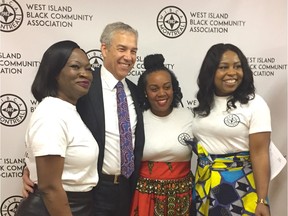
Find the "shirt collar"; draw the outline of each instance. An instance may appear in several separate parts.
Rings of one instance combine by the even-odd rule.
[[[109,72],[102,64],[101,71],[101,75],[103,80],[106,84],[108,88],[112,91],[115,87],[119,80],[116,79],[111,72]],[[125,79],[121,80],[121,81],[125,87],[126,84]]]

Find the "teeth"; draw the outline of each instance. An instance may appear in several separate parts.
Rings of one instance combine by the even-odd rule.
[[[131,65],[128,63],[120,63],[123,65]]]
[[[229,83],[235,83],[237,81],[235,80],[227,80],[224,82]]]
[[[166,100],[162,100],[158,101],[158,103],[162,105],[166,103]]]
[[[131,66],[128,64],[122,64],[123,69],[125,66],[125,68],[129,68]]]

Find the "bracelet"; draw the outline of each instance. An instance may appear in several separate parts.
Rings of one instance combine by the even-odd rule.
[[[258,204],[263,204],[267,206],[269,206],[269,204],[267,200],[262,198],[260,199],[259,199],[255,202]]]

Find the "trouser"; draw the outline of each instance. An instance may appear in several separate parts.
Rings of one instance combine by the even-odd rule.
[[[94,193],[94,208],[95,212],[94,216],[129,216],[131,201],[131,190],[128,179],[121,175],[118,179],[111,175],[102,174],[100,177],[100,180],[95,188],[93,189]]]

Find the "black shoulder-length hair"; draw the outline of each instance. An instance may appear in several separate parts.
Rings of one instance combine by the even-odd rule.
[[[198,102],[198,106],[194,107],[193,110],[194,114],[204,117],[209,115],[214,103],[214,98],[215,88],[214,79],[216,71],[218,68],[221,59],[224,52],[228,51],[232,51],[236,53],[240,60],[243,72],[243,79],[241,83],[237,89],[230,96],[227,102],[227,110],[232,108],[236,108],[235,104],[238,100],[241,104],[247,104],[249,100],[253,99],[255,96],[255,89],[252,70],[250,68],[246,57],[238,47],[232,44],[219,43],[212,46],[207,52],[202,64],[197,80],[197,82],[199,89],[196,95]]]
[[[41,102],[43,98],[48,96],[57,97],[58,85],[56,78],[59,74],[67,62],[72,52],[76,48],[80,48],[78,44],[72,41],[66,40],[64,41],[60,41],[50,46],[44,53],[34,80],[32,84],[31,89],[33,95],[38,102]]]
[[[171,77],[173,92],[173,99],[171,105],[171,107],[178,107],[181,102],[183,95],[180,88],[179,83],[175,74],[164,65],[165,60],[162,54],[151,54],[153,55],[149,55],[144,58],[144,65],[146,70],[139,77],[137,86],[138,88],[138,99],[140,106],[143,110],[148,110],[151,106],[146,96],[147,76],[152,73],[161,70],[166,71]]]

